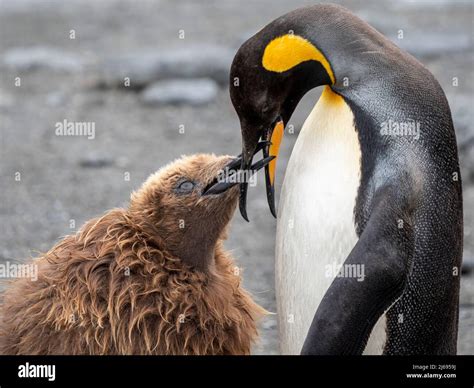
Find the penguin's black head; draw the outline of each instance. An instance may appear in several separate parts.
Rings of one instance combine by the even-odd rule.
[[[299,102],[306,92],[317,86],[335,83],[331,67],[326,58],[311,41],[293,30],[288,30],[277,20],[266,27],[243,44],[236,54],[231,67],[230,80],[230,94],[232,102],[240,120],[242,136],[242,169],[247,170],[251,164],[255,150],[260,139],[269,143],[263,150],[265,156],[277,156],[285,127]],[[265,169],[268,202],[273,215],[276,216],[274,196],[274,183],[276,160],[272,160]],[[243,217],[248,220],[246,213],[246,196],[248,184],[245,182],[240,185],[240,210]]]

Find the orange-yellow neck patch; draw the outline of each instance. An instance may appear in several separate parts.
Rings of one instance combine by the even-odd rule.
[[[283,136],[284,132],[284,125],[283,121],[279,121],[275,126],[272,133],[271,140],[271,144],[269,148],[269,155],[278,157],[279,151]],[[269,170],[270,182],[272,185],[274,184],[276,168],[276,158],[269,163]]]
[[[324,88],[319,101],[317,102],[322,104],[335,106],[336,105],[344,105],[346,104],[343,97],[333,91],[330,87],[326,85]]]
[[[326,58],[311,42],[300,36],[292,34],[287,34],[273,39],[266,47],[262,59],[262,65],[266,70],[280,73],[290,69],[305,61],[314,60],[320,62],[330,77],[332,84],[335,84],[335,78],[330,64]]]

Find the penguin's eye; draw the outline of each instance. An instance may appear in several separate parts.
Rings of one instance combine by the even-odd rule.
[[[194,188],[195,186],[194,182],[190,181],[182,181],[177,187],[177,191],[180,193],[187,193],[191,192]]]

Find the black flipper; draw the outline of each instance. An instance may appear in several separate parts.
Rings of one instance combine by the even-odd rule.
[[[344,263],[348,265],[363,265],[365,276],[363,282],[354,277],[336,277],[323,298],[315,314],[302,350],[302,354],[311,355],[355,355],[362,354],[374,325],[387,308],[401,295],[405,287],[411,267],[411,259],[413,255],[414,239],[411,224],[410,201],[394,186],[385,186],[377,191],[373,202],[374,206],[369,219],[357,243]]]

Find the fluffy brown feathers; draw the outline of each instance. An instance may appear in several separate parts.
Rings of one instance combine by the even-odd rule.
[[[151,176],[138,192],[133,194],[129,208],[111,210],[102,217],[88,221],[76,235],[68,236],[35,262],[38,266],[38,280],[19,279],[12,282],[5,293],[0,311],[0,354],[249,354],[251,345],[257,336],[256,320],[265,313],[241,286],[239,271],[222,245],[226,227],[235,209],[239,189],[235,187],[220,195],[202,196],[202,191],[231,158],[211,155],[197,155],[179,160]]]

